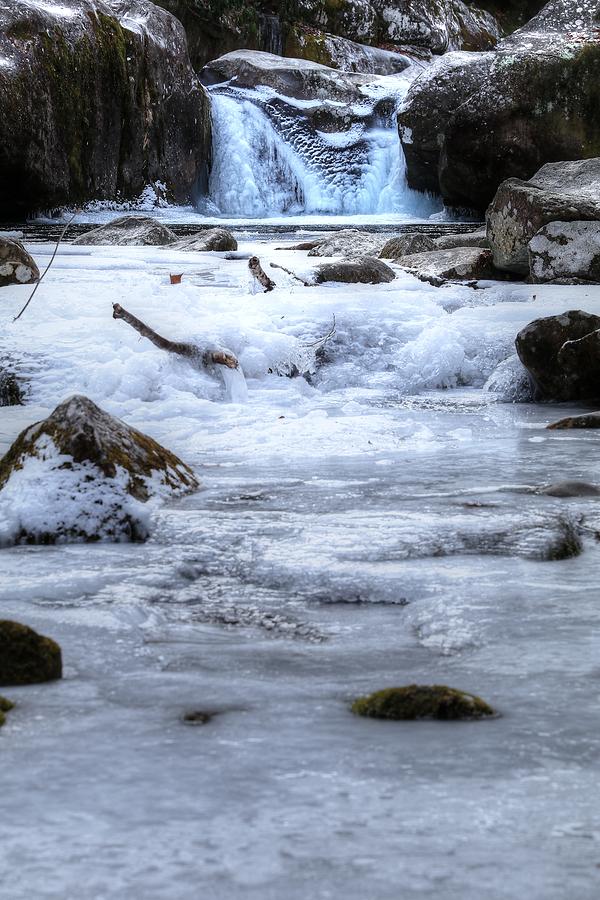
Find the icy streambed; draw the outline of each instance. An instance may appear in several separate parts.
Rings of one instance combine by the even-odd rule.
[[[598,311],[595,289],[514,287],[433,289],[403,275],[393,285],[302,288],[278,274],[281,287],[269,295],[251,294],[243,262],[157,249],[65,248],[21,323],[9,325],[28,289],[3,289],[1,348],[14,352],[31,384],[31,407],[0,410],[0,441],[8,442],[17,430],[77,390],[151,434],[198,468],[206,489],[157,513],[153,538],[146,545],[2,549],[0,610],[59,639],[67,667],[62,683],[4,691],[19,703],[0,735],[3,813],[0,825],[1,898],[209,898],[213,900],[304,900],[308,898],[492,900],[595,900],[600,874],[598,642],[600,550],[590,531],[579,558],[550,562],[539,559],[569,520],[600,526],[600,500],[541,497],[522,489],[567,478],[598,481],[597,435],[545,432],[546,423],[569,409],[506,405],[481,389],[495,366],[509,355],[517,328],[539,315],[578,307]],[[480,723],[398,725],[353,718],[348,702],[361,692],[410,681],[447,683],[479,693],[502,712],[502,718]],[[229,403],[220,384],[159,352],[109,315],[115,300],[169,335],[222,342],[240,356],[248,382],[248,402]],[[334,312],[339,326],[329,361],[313,384],[263,374],[296,345],[325,332]],[[310,261],[264,243],[240,247],[299,270]],[[186,726],[180,716],[195,709],[219,713],[206,726]],[[185,272],[182,286],[168,285],[169,271]],[[32,246],[41,263],[50,246]]]

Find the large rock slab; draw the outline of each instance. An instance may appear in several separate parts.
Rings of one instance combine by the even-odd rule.
[[[5,3],[0,6],[0,96],[3,100],[0,121],[0,218],[24,218],[27,212],[97,199],[136,199],[150,182],[164,184],[168,198],[184,203],[205,183],[210,155],[210,112],[208,98],[191,67],[183,27],[174,17],[146,0],[61,0],[57,3],[29,0],[25,3]]]
[[[487,233],[493,252],[495,265],[500,269],[526,275],[529,271],[528,244],[544,225],[557,221],[563,222],[600,220],[600,158],[586,160],[552,163],[543,166],[529,181],[510,179],[501,184],[487,212]]]
[[[0,685],[19,685],[39,683],[62,678],[62,656],[60,646],[52,639],[39,634],[29,627],[20,623],[9,620],[0,620]]]
[[[150,507],[148,502],[154,498],[177,495],[197,489],[199,482],[190,467],[151,438],[105,412],[85,396],[74,396],[59,405],[49,417],[22,432],[0,462],[0,544],[19,543],[51,543],[69,541],[140,540],[147,538]]]
[[[572,310],[561,315],[542,318],[532,322],[519,332],[515,342],[519,358],[531,376],[535,391],[535,399],[561,401],[600,401],[600,317],[580,310]]]
[[[570,283],[600,283],[600,221],[584,222],[552,222],[540,229],[528,244],[530,281],[537,283],[551,282]]]
[[[450,53],[429,67],[412,83],[399,116],[399,129],[406,157],[408,184],[414,188],[441,193],[449,205],[486,209],[500,183],[509,178],[529,179],[544,163],[598,156],[600,152],[600,110],[598,98],[598,73],[600,66],[600,43],[598,35],[598,0],[553,0],[527,25],[499,43],[494,51],[474,54]]]
[[[15,284],[30,284],[35,282],[39,279],[40,273],[34,259],[25,249],[20,241],[0,236],[0,287]]]
[[[387,237],[383,235],[360,231],[356,229],[345,229],[334,234],[317,243],[308,253],[308,257],[330,257],[339,256],[349,259],[361,256],[378,256],[386,243]]]
[[[73,244],[86,245],[140,246],[151,245],[161,246],[172,244],[177,241],[177,236],[166,226],[151,217],[130,215],[115,219],[84,234],[75,240]]]
[[[398,263],[401,267],[414,274],[422,280],[439,286],[446,281],[464,281],[493,280],[498,278],[499,274],[494,267],[491,251],[484,248],[473,247],[436,250],[403,257]]]
[[[355,260],[321,264],[315,269],[313,277],[316,284],[320,284],[328,282],[357,283],[372,284],[389,283],[393,281],[396,276],[393,270],[380,260],[372,257],[364,257]]]
[[[205,252],[208,251],[236,251],[238,247],[237,242],[232,233],[226,229],[222,228],[215,228],[199,232],[179,240],[173,245],[173,249],[187,251]]]

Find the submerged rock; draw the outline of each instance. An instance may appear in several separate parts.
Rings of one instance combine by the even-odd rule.
[[[499,43],[495,51],[484,53],[452,53],[435,62],[412,85],[399,115],[400,133],[406,157],[408,184],[416,189],[441,193],[448,204],[484,210],[492,199],[499,184],[508,178],[528,179],[547,162],[595,157],[600,153],[600,110],[598,98],[598,72],[600,65],[600,43],[598,39],[598,0],[551,0],[531,22]]]
[[[380,258],[396,260],[409,255],[418,254],[436,249],[435,241],[429,235],[422,233],[407,233],[390,239],[385,244],[379,254]]]
[[[469,281],[497,279],[500,275],[494,267],[491,251],[483,248],[475,247],[465,247],[446,250],[438,250],[410,255],[399,260],[399,265],[419,278],[435,285],[439,285],[447,281]]]
[[[0,235],[0,287],[15,284],[30,284],[38,281],[40,273],[34,259],[25,249],[20,241],[6,237]]]
[[[132,428],[102,410],[86,397],[74,396],[57,407],[49,417],[23,431],[0,462],[0,543],[53,543],[59,541],[142,540],[148,537],[149,499],[185,493],[196,489],[199,483],[191,468],[151,438]]]
[[[530,281],[534,283],[552,282],[569,283],[600,283],[600,221],[552,222],[540,229],[528,244],[530,275]]]
[[[308,257],[330,257],[339,256],[350,259],[362,256],[378,256],[386,242],[386,236],[364,232],[354,229],[346,229],[335,233],[316,244],[308,253]]]
[[[0,685],[21,685],[38,683],[62,678],[62,658],[60,646],[50,638],[40,635],[28,626],[9,620],[0,620]]]
[[[238,247],[237,242],[231,232],[223,228],[214,228],[191,235],[179,240],[173,245],[172,249],[178,250],[202,252],[209,251],[236,251]]]
[[[30,0],[25,3],[5,3],[0,6],[0,92],[3,102],[0,123],[0,170],[3,179],[0,194],[0,218],[23,218],[31,211],[77,204],[96,199],[136,199],[149,184],[161,183],[169,199],[185,203],[206,182],[211,143],[209,100],[191,67],[183,27],[174,17],[147,0],[61,0],[55,3]]]
[[[4,714],[14,708],[14,703],[0,695],[0,727],[5,724],[6,718]]]
[[[532,322],[518,333],[515,343],[519,358],[530,374],[535,388],[535,400],[574,401],[600,401],[600,317],[578,310],[572,310],[561,315],[545,317]]]
[[[553,497],[562,498],[570,498],[600,496],[600,486],[580,481],[564,481],[545,486],[539,489],[538,493]],[[599,417],[599,425],[596,427],[600,427],[600,414]],[[556,426],[547,426],[551,428]]]
[[[600,412],[593,412],[571,417],[567,417],[560,420],[547,426],[548,429],[553,429],[557,430],[579,428],[586,429],[590,429],[600,428]]]
[[[495,265],[500,269],[525,275],[529,272],[528,245],[543,226],[553,222],[565,222],[600,221],[600,158],[570,162],[551,163],[544,166],[528,181],[510,179],[501,184],[487,212],[488,237],[493,251]]]
[[[319,284],[327,282],[359,283],[372,284],[388,283],[394,280],[396,276],[392,269],[380,260],[372,257],[363,257],[358,259],[343,262],[322,264],[314,270],[314,283]]]
[[[413,685],[391,688],[378,691],[368,696],[358,698],[352,705],[352,712],[361,716],[392,720],[412,720],[428,718],[444,720],[476,719],[494,715],[494,710],[478,696],[442,685]]]
[[[172,244],[177,241],[177,236],[167,227],[152,217],[140,215],[130,215],[117,218],[84,234],[75,240],[73,244],[88,245],[136,246],[153,245],[159,246]]]

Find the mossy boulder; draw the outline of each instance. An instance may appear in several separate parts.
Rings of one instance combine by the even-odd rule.
[[[5,724],[5,713],[9,711],[14,707],[14,703],[5,698],[0,695],[0,727]]]
[[[352,712],[360,716],[393,720],[413,720],[427,718],[445,720],[476,719],[494,715],[494,710],[478,696],[443,685],[426,686],[413,684],[405,687],[396,687],[380,690],[368,696],[359,698],[351,705]]]
[[[439,60],[412,84],[399,115],[399,127],[406,158],[408,184],[415,189],[441,193],[448,205],[485,210],[500,184],[508,178],[530,179],[545,163],[600,157],[600,93],[598,89],[600,50],[596,0],[553,0],[528,25],[501,41],[492,52],[470,54],[452,53]]]
[[[134,429],[102,410],[86,397],[74,396],[59,405],[49,417],[23,431],[0,462],[0,543],[53,543],[59,541],[142,540],[148,536],[149,500],[177,495],[195,490],[199,483],[192,469],[150,437]]]
[[[60,646],[52,639],[39,634],[29,627],[20,623],[8,620],[0,620],[0,685],[21,685],[39,683],[62,678],[62,658]]]
[[[0,171],[3,175],[0,196],[0,219],[23,218],[28,212],[97,199],[137,198],[148,184],[161,182],[169,198],[183,203],[205,184],[210,151],[210,111],[208,98],[191,68],[183,27],[175,18],[146,0],[63,0],[56,4],[32,2],[0,5],[0,95],[3,107],[0,122]]]

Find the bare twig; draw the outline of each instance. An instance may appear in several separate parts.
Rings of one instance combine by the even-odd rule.
[[[47,266],[35,285],[27,301],[17,316],[13,318],[13,322],[16,322],[21,317],[28,307],[32,300],[37,290],[52,264],[55,258],[61,242],[65,235],[67,230],[74,220],[79,211],[76,211],[66,223],[59,237],[51,258]]]
[[[283,271],[287,274],[291,276],[305,286],[311,286],[310,283],[301,278],[296,274],[290,270],[281,265],[274,263],[269,264],[272,268],[279,269]]]
[[[160,335],[124,308],[119,304],[113,304],[113,318],[123,320],[133,328],[142,336],[147,338],[156,346],[163,350],[192,359],[199,359],[205,366],[220,364],[232,369],[238,369],[239,363],[235,356],[224,351],[202,351],[197,345],[183,342],[174,342]]]
[[[273,290],[276,284],[264,271],[261,265],[259,258],[255,256],[252,256],[249,261],[248,266],[251,273],[264,288],[264,292],[268,292]]]

